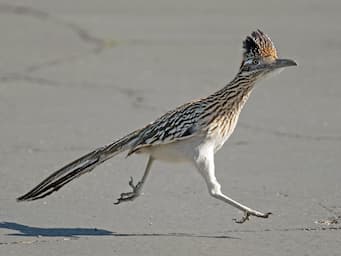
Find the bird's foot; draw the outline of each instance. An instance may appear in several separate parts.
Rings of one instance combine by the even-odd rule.
[[[266,214],[260,212],[251,210],[252,211],[248,210],[250,211],[244,211],[244,216],[240,219],[232,219],[236,222],[235,223],[241,224],[250,219],[248,218],[251,216],[253,216],[263,218],[267,218],[272,214],[271,212],[265,213]]]
[[[121,202],[132,201],[136,198],[141,194],[142,183],[140,182],[138,182],[135,186],[133,182],[133,177],[131,177],[129,182],[129,186],[134,190],[131,192],[127,192],[121,193],[120,198],[118,198],[116,202],[113,204],[120,204]]]

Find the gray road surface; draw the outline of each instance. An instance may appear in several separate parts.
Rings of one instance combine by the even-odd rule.
[[[0,212],[0,255],[210,255],[277,255],[341,255],[341,88],[340,83],[341,51],[341,1],[196,1],[192,0],[170,1],[93,1],[1,0],[0,5]],[[216,155],[217,174],[227,194],[251,207],[275,213],[267,220],[254,219],[242,225],[235,224],[231,219],[242,216],[240,212],[209,197],[202,179],[191,166],[157,163],[145,187],[144,196],[131,203],[116,206],[112,204],[120,193],[127,190],[129,176],[140,177],[147,159],[136,155],[126,160],[123,156],[117,157],[48,198],[31,203],[16,203],[15,199],[57,168],[96,147],[109,142],[153,120],[165,111],[189,100],[207,95],[225,85],[237,71],[241,58],[241,43],[245,36],[258,27],[273,37],[281,56],[296,59],[300,65],[258,85],[242,114],[236,131],[224,148]]]

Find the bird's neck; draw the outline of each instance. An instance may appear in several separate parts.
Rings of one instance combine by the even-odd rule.
[[[257,76],[251,75],[243,75],[242,73],[238,73],[232,81],[219,91],[216,93],[219,93],[221,99],[224,103],[223,105],[228,109],[232,111],[240,111],[245,104],[248,99],[257,80]]]
[[[211,115],[208,115],[209,131],[210,134],[216,131],[224,138],[228,138],[233,131],[235,127],[238,120],[239,115],[249,96],[253,88],[257,78],[253,76],[251,77],[238,73],[234,79],[228,84],[220,90],[205,99],[207,104],[206,109]]]

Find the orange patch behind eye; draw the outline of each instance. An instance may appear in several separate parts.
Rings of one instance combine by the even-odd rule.
[[[274,59],[278,58],[276,49],[273,47],[264,47],[266,48],[261,48],[261,55],[265,58],[272,58]]]

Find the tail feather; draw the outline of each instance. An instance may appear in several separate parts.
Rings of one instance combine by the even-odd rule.
[[[138,131],[132,133],[113,143],[99,148],[85,155],[66,165],[49,176],[27,193],[17,198],[17,201],[30,201],[39,199],[47,196],[58,190],[65,185],[75,179],[86,173],[91,171],[100,164],[118,154],[126,150],[131,148],[133,143],[137,137]]]

